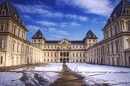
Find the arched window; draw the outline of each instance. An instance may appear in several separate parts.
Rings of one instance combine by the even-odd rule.
[[[4,26],[1,24],[0,27],[0,31],[3,31]]]
[[[4,9],[1,10],[1,15],[4,16],[6,15],[6,10]]]

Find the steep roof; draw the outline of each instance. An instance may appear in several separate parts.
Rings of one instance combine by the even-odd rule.
[[[17,11],[13,5],[7,0],[6,0],[1,4],[0,5],[0,17],[11,17],[17,21],[17,22],[23,26],[23,23]],[[2,10],[5,10],[5,15],[2,15]]]
[[[122,0],[114,9],[111,15],[107,21],[105,27],[102,29],[106,29],[104,28],[106,27],[112,23],[114,21],[121,16],[130,16],[130,13],[128,13],[126,12],[126,8],[129,8],[130,10],[130,2],[126,0]]]
[[[43,33],[39,30],[33,35],[32,39],[39,39],[43,38],[44,39]]]
[[[86,35],[85,38],[90,39],[97,39],[96,35],[90,30],[89,30]]]

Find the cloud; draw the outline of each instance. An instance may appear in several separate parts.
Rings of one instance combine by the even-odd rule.
[[[23,19],[26,19],[24,20],[29,19],[31,18],[31,17],[27,15],[23,15]]]
[[[65,36],[57,35],[50,35],[53,37],[59,38],[63,38]]]
[[[91,20],[93,21],[91,22],[96,23],[101,23],[105,24],[107,22],[105,22],[103,17],[99,17]]]
[[[40,24],[44,26],[45,26],[58,27],[56,26],[64,28],[67,27],[65,28],[70,27],[80,27],[82,25],[77,23],[78,22],[70,22],[68,23],[64,22],[58,23],[47,21],[37,21],[36,23]],[[48,29],[51,31],[54,30],[52,31],[56,30],[53,28]]]
[[[35,30],[39,30],[40,28],[41,27],[31,25],[27,25],[26,28],[30,30],[29,31]]]
[[[66,14],[65,17],[68,18],[76,20],[85,21],[89,20],[88,19],[87,17],[74,15],[70,14]]]
[[[42,25],[45,26],[57,26],[57,24],[53,22],[45,21],[37,21],[37,23]]]
[[[83,16],[81,16],[73,14],[64,14],[58,11],[53,11],[50,9],[49,9],[43,5],[29,5],[15,4],[15,6],[23,13],[27,13],[23,16],[26,18],[28,18],[30,17],[26,15],[29,14],[34,14],[39,15],[39,14],[43,17],[54,18],[58,18],[56,17],[61,18],[65,18],[77,20],[82,21],[86,21],[89,19],[87,17]]]
[[[48,30],[50,33],[62,35],[68,35],[70,34],[66,31],[60,30],[55,29],[57,28],[48,28]]]
[[[63,17],[63,14],[59,12],[53,12],[49,9],[43,5],[25,5],[19,4],[15,4],[16,7],[23,13],[36,14],[41,14],[42,16],[53,17]]]
[[[80,27],[81,25],[75,22],[72,22],[70,23],[71,27]]]
[[[111,13],[114,7],[111,2],[111,0],[57,0],[59,3],[59,1],[65,4],[73,6],[80,8],[84,10],[84,12],[89,13],[91,13],[99,15],[108,17]]]

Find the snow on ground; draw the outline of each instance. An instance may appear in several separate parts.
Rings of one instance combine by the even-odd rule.
[[[12,71],[57,71],[57,72],[62,70],[62,63],[49,63],[46,65],[41,66],[30,68],[20,68],[13,70],[9,70]]]
[[[113,66],[97,65],[95,65],[83,63],[67,63],[67,66],[72,70],[78,72],[130,72],[130,68],[117,67]]]
[[[95,65],[83,63],[67,63],[67,66],[72,70],[79,73],[81,75],[85,77],[84,82],[85,83],[88,85],[95,85],[103,83],[107,83],[111,86],[130,86],[130,68],[118,67],[111,66],[99,65]]]
[[[62,69],[62,63],[51,63],[47,64],[48,65],[41,67],[43,66],[39,67],[35,67],[34,70],[37,71],[61,71]]]
[[[31,84],[31,86],[48,86],[63,75],[59,74],[61,73],[57,73],[55,72],[60,72],[62,69],[62,63],[49,63],[49,64],[37,67],[29,68],[19,68],[14,70],[10,70],[10,72],[0,72],[0,86],[25,86],[26,83]]]
[[[10,72],[0,72],[0,86],[24,86],[24,83],[21,81],[20,80],[21,76],[22,78],[22,73]]]

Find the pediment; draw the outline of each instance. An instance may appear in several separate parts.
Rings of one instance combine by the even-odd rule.
[[[57,44],[67,45],[72,43],[68,40],[66,39],[65,39],[64,39],[58,42],[60,43]]]

